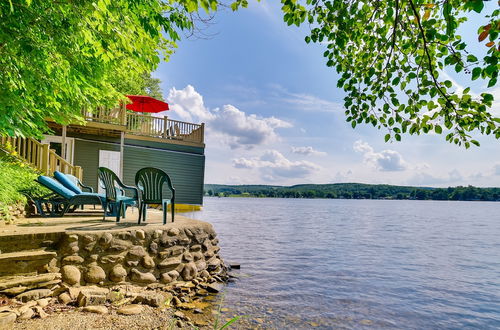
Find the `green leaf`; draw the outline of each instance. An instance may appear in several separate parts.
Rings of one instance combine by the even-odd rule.
[[[391,136],[390,134],[386,134],[384,140],[385,138],[385,142],[388,142],[390,140]]]
[[[441,134],[442,133],[442,129],[441,126],[437,125],[435,125],[434,129],[437,134]]]
[[[470,144],[471,143],[479,147],[480,145],[480,143],[478,141],[474,140],[470,140]]]
[[[482,71],[483,70],[479,67],[475,67],[472,71],[472,80],[477,80],[475,79],[479,78],[480,75]]]
[[[452,86],[452,82],[450,80],[446,80],[445,82],[444,80],[444,84],[447,88],[451,88]]]
[[[395,134],[395,138],[398,142],[401,141],[401,135],[399,134]]]

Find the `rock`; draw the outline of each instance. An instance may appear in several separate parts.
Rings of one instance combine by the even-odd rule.
[[[93,305],[101,305],[106,302],[106,298],[109,292],[109,289],[92,286],[88,287],[82,288],[77,298],[78,306],[81,307]]]
[[[15,313],[11,312],[7,312],[9,313],[0,313],[0,329],[7,329],[11,328],[11,325],[15,322],[17,317]]]
[[[30,308],[29,308],[21,314],[18,318],[18,319],[23,320],[27,320],[33,318],[33,317],[35,314],[35,312]]]
[[[126,264],[129,267],[137,267],[139,265],[139,261],[127,261]]]
[[[192,253],[193,259],[195,262],[200,260],[204,258],[203,254],[200,252],[194,252]]]
[[[155,267],[155,263],[153,259],[148,255],[145,255],[142,260],[142,265],[146,268],[150,269]]]
[[[166,274],[173,280],[171,281],[176,281],[180,275],[178,271],[174,270],[170,271]]]
[[[36,275],[34,276],[18,277],[11,279],[6,280],[2,279],[0,281],[0,290],[3,290],[15,287],[22,286],[31,287],[35,286],[40,283],[51,281],[61,278],[61,274],[57,273],[47,273],[49,274]]]
[[[199,275],[200,275],[200,277],[204,278],[208,278],[210,275],[208,271],[206,270],[202,270]]]
[[[87,306],[83,308],[82,311],[87,312],[99,314],[107,314],[108,312],[108,308],[104,306]]]
[[[29,309],[30,309],[35,306],[36,306],[37,303],[34,301],[29,301],[18,309],[19,314],[23,314],[24,313]]]
[[[117,310],[117,313],[121,315],[134,315],[139,314],[143,311],[143,307],[141,305],[133,304],[131,305],[123,306]]]
[[[165,297],[160,294],[150,293],[139,293],[133,302],[136,303],[141,303],[145,305],[148,305],[152,307],[158,307],[163,305],[166,299]]]
[[[241,268],[240,264],[230,263],[229,266],[230,269],[239,269]]]
[[[141,283],[147,284],[156,282],[157,280],[153,273],[143,273],[139,271],[136,269],[132,269],[131,272],[131,280],[136,282]]]
[[[158,244],[156,242],[152,242],[149,247],[149,251],[154,254],[157,254],[158,252]]]
[[[180,231],[178,228],[172,228],[168,230],[167,235],[173,237],[171,236],[175,236],[179,235]]]
[[[1,293],[6,295],[9,296],[14,296],[20,294],[24,292],[29,288],[25,286],[18,286],[20,287],[16,287],[3,290]]]
[[[48,318],[48,315],[43,309],[41,306],[36,306],[34,307],[37,315],[42,319],[46,318],[47,316]]]
[[[106,275],[104,271],[100,266],[94,265],[89,267],[85,275],[85,278],[86,282],[91,283],[98,283],[104,281],[106,277]]]
[[[201,314],[204,312],[200,309],[198,308],[194,308],[196,309],[193,309],[193,313],[196,314]]]
[[[80,271],[77,267],[69,265],[66,265],[62,267],[61,272],[63,281],[70,285],[74,285],[79,283],[81,279],[81,275]]]
[[[207,265],[205,261],[201,260],[195,263],[198,273],[199,272],[201,272],[207,268]]]
[[[124,256],[122,255],[106,255],[108,256],[103,256],[100,258],[100,262],[103,264],[111,264],[122,263],[124,259]]]
[[[113,237],[111,233],[104,233],[99,240],[99,244],[106,247],[110,245],[112,240],[113,240]]]
[[[192,254],[188,252],[186,252],[185,254],[184,252],[183,259],[184,261],[189,262],[193,261],[194,259]]]
[[[186,317],[184,313],[180,311],[176,311],[174,314],[174,316],[180,319],[184,320]]]
[[[119,265],[117,265],[110,271],[109,276],[110,280],[114,282],[120,282],[124,281],[127,275],[127,272],[123,266]]]
[[[155,230],[153,236],[155,239],[160,238],[163,232],[164,231],[157,229],[159,230]]]
[[[37,289],[29,291],[28,291],[16,296],[16,299],[21,300],[19,301],[25,302],[33,300],[37,300],[51,295],[52,291],[49,289]]]
[[[72,299],[68,293],[66,291],[58,296],[58,301],[62,304],[69,304],[72,300]]]
[[[80,294],[81,288],[77,288],[71,287],[67,289],[69,290],[68,291],[69,295],[72,300],[76,300]]]
[[[177,320],[175,323],[176,326],[181,329],[184,328],[184,324],[181,320]]]
[[[190,262],[186,264],[185,264],[183,269],[181,273],[183,280],[187,281],[191,280],[195,278],[197,274],[197,268],[195,263],[194,262]]]
[[[74,235],[68,235],[67,237],[67,241],[70,243],[79,241],[78,240],[78,235],[76,235],[72,234]]]
[[[146,238],[145,232],[142,230],[137,230],[135,234],[135,237],[140,240],[142,240]]]
[[[92,294],[84,292],[80,292],[80,296],[79,294],[77,301],[79,307],[83,307],[95,305],[101,305],[105,303],[106,301],[106,295],[100,295]]]
[[[165,259],[163,260],[157,265],[159,269],[163,270],[169,272],[167,271],[175,270],[178,266],[182,264],[182,260],[180,256],[176,257],[174,257]]]
[[[218,293],[223,290],[224,285],[220,283],[216,283],[216,282],[207,285],[206,290],[213,293]]]
[[[169,273],[162,273],[160,276],[160,282],[164,284],[167,284],[173,281],[171,277],[167,274]]]
[[[175,306],[180,306],[178,305],[182,304],[181,300],[176,296],[175,295],[172,299],[172,304]]]
[[[198,245],[194,245],[190,247],[190,251],[192,252],[196,252],[200,251],[202,247],[200,246],[202,245],[196,244]]]
[[[47,306],[48,306],[49,302],[49,299],[45,298],[44,299],[40,299],[36,301],[38,306],[42,307],[43,308]]]
[[[126,240],[114,239],[108,249],[111,252],[122,252],[130,249],[132,245],[132,244],[130,241]]]
[[[146,252],[142,246],[133,246],[129,251],[127,255],[128,257],[129,258],[135,260],[139,259],[145,256],[146,254]]]

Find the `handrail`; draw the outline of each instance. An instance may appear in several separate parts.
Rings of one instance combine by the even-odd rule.
[[[81,166],[75,166],[56,154],[55,150],[49,148],[49,144],[43,144],[36,140],[31,138],[11,137],[2,136],[0,139],[0,144],[6,147],[11,152],[15,152],[15,154],[30,164],[43,173],[51,175],[56,171],[59,171],[64,173],[73,175],[82,181],[83,173]]]
[[[170,119],[166,116],[160,117],[148,114],[144,114],[128,111],[124,105],[113,109],[101,107],[92,112],[86,110],[82,110],[82,115],[86,121],[93,122],[116,125],[125,126],[127,134],[153,137],[162,139],[186,141],[197,143],[204,143],[204,124],[197,124]]]

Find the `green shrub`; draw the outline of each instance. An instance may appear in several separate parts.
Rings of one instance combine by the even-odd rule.
[[[11,219],[7,206],[21,203],[26,205],[27,199],[25,195],[27,193],[33,196],[38,196],[47,193],[46,189],[42,187],[34,181],[40,174],[35,169],[19,160],[14,156],[5,154],[0,157],[0,212],[3,216],[4,220],[12,220]]]

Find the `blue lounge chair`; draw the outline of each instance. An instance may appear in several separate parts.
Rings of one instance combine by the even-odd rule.
[[[63,216],[70,208],[82,205],[93,205],[98,204],[103,205],[103,210],[105,210],[102,200],[97,194],[83,192],[79,194],[69,189],[57,181],[47,176],[41,175],[34,181],[36,181],[51,191],[51,193],[40,198],[32,198],[39,212],[43,216],[47,216],[43,206],[45,205],[51,216]]]

